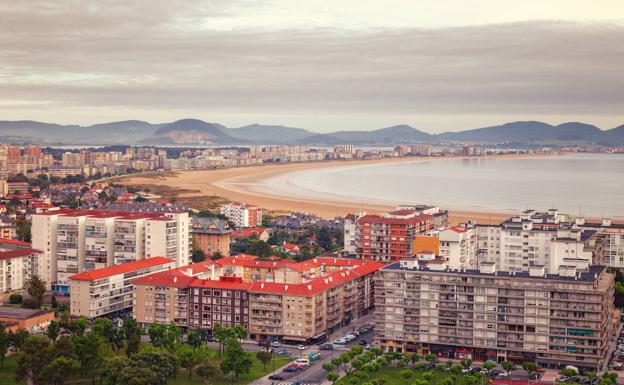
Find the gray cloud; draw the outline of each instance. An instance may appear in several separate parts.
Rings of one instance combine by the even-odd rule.
[[[0,4],[0,119],[30,118],[61,122],[94,122],[110,117],[161,120],[176,119],[189,114],[209,120],[240,125],[261,118],[320,130],[370,128],[378,124],[406,122],[433,131],[500,122],[494,119],[585,118],[594,123],[620,123],[624,98],[624,45],[624,26],[620,24],[541,21],[456,28],[382,30],[375,31],[303,30],[210,31],[210,21],[233,12],[228,2],[211,2],[208,8],[203,2],[195,7],[167,2],[116,2],[86,7],[80,1],[59,7],[53,2],[12,2]]]

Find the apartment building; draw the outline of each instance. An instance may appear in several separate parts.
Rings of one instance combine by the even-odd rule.
[[[132,281],[146,275],[160,271],[167,270],[175,267],[175,261],[161,257],[154,257],[135,261],[83,272],[69,277],[70,295],[70,314],[74,316],[83,316],[91,319],[104,316],[108,317],[129,315],[132,311],[133,303],[133,286]]]
[[[203,251],[205,255],[209,257],[218,252],[222,255],[226,256],[230,254],[230,244],[233,231],[226,221],[214,218],[193,217],[191,220],[191,231],[195,245],[198,249]]]
[[[546,212],[538,212],[534,210],[524,210],[521,215],[512,217],[498,225],[477,225],[477,255],[478,263],[485,262],[495,262],[501,270],[513,272],[528,271],[529,267],[535,265],[544,265],[547,272],[556,271],[562,259],[577,257],[590,259],[593,264],[604,264],[602,248],[594,230],[583,229],[575,224],[566,216],[561,214],[554,208]]]
[[[41,251],[32,248],[30,243],[0,238],[0,299],[7,297],[12,293],[23,290],[25,284],[33,275],[38,273],[38,267]]]
[[[375,303],[376,341],[384,349],[425,353],[430,352],[458,359],[491,360],[500,362],[506,360],[517,362],[532,361],[543,367],[556,368],[572,365],[583,369],[595,371],[605,362],[609,340],[613,335],[619,316],[613,305],[614,291],[614,275],[607,272],[604,266],[589,266],[586,261],[569,261],[554,273],[547,274],[544,266],[532,266],[525,272],[512,272],[498,271],[495,263],[483,262],[478,270],[466,270],[450,269],[444,260],[436,260],[425,264],[413,259],[396,262],[381,269],[375,284]]]
[[[624,223],[615,223],[610,219],[606,218],[601,221],[590,221],[583,218],[576,218],[576,224],[583,229],[588,230],[595,231],[598,238],[602,239],[603,243],[605,263],[610,267],[620,269],[624,268]]]
[[[300,263],[276,261],[259,261],[255,256],[240,255],[213,261],[208,261],[147,276],[135,281],[135,302],[134,317],[145,327],[153,322],[164,323],[174,322],[178,325],[211,329],[217,324],[230,326],[239,325],[246,327],[251,337],[259,341],[274,340],[300,342],[318,341],[331,331],[370,311],[374,303],[374,287],[373,276],[383,265],[377,262],[334,258],[320,258]],[[273,281],[258,280],[259,277],[267,277]]]
[[[234,203],[225,204],[220,209],[220,213],[225,216],[234,223],[236,227],[254,227],[261,226],[262,222],[262,209],[252,205],[239,203],[234,202]]]
[[[39,274],[50,284],[53,291],[63,293],[69,293],[69,276],[94,269],[161,256],[175,261],[177,266],[189,264],[192,245],[188,212],[165,212],[159,213],[98,210],[75,210],[67,209],[32,215],[32,231],[33,247],[40,249],[43,253],[39,267]]]
[[[420,211],[409,208],[405,208],[379,215],[364,215],[355,220],[355,244],[356,254],[358,258],[384,262],[395,261],[413,255],[413,242],[416,235],[424,233],[435,228],[435,220],[433,215],[424,214]]]
[[[454,226],[439,232],[437,235],[439,239],[439,255],[447,261],[449,267],[453,269],[472,269],[477,268],[478,264],[477,259],[477,231],[472,223],[462,224],[463,225]]]

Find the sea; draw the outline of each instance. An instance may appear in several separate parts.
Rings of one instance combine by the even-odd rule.
[[[624,218],[624,154],[565,154],[561,156],[543,157],[418,159],[397,163],[367,164],[331,167],[284,173],[267,179],[251,188],[256,191],[293,198],[309,198],[358,204],[365,208],[366,204],[431,204],[450,209],[489,212],[515,212],[529,208],[541,210],[557,207],[562,213],[597,217]]]

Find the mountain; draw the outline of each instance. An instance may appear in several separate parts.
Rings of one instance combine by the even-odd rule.
[[[286,144],[298,142],[314,134],[313,133],[304,129],[277,125],[269,125],[254,124],[246,126],[228,129],[227,133],[236,138],[259,144]]]
[[[457,132],[448,132],[436,135],[435,138],[440,141],[453,141],[487,143],[507,143],[552,145],[569,143],[576,144],[575,142],[592,143],[598,140],[605,133],[595,126],[577,122],[571,122],[565,123],[555,126],[545,123],[537,121],[518,121],[496,126],[475,129]]]
[[[70,144],[124,144],[133,143],[148,136],[152,135],[159,126],[136,120],[129,120],[102,124],[98,124],[90,126],[64,125],[54,124],[32,121],[0,121],[0,135],[3,139],[12,138],[11,142],[25,142],[51,144],[59,143]]]
[[[232,144],[245,142],[245,140],[235,138],[225,132],[227,128],[219,124],[206,122],[196,119],[182,119],[172,123],[166,124],[157,129],[151,137],[144,140],[143,142],[147,143],[168,144],[166,143],[177,144]]]
[[[406,143],[423,142],[430,142],[432,139],[432,135],[418,130],[408,125],[398,125],[371,131],[341,131],[332,133],[311,135],[303,140],[305,143],[329,145],[337,144],[374,145],[390,145]]]
[[[624,145],[624,124],[615,128],[608,130],[603,133],[598,141],[599,144],[608,146],[619,145]]]

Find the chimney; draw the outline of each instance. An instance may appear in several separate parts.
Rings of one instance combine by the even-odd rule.
[[[176,283],[177,281],[177,276],[174,276],[173,278],[173,282]]]

